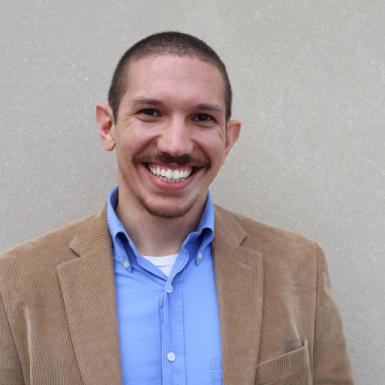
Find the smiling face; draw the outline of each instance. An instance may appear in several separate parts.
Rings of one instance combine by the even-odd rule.
[[[217,174],[227,154],[239,136],[240,123],[236,121],[226,121],[225,116],[224,84],[222,76],[214,64],[189,56],[160,55],[141,58],[129,63],[127,89],[120,103],[118,115],[114,123],[111,108],[106,105],[97,105],[97,117],[104,146],[107,151],[116,148],[119,174],[119,203],[163,218],[173,218],[182,217],[192,211],[200,213],[204,204],[209,186]]]

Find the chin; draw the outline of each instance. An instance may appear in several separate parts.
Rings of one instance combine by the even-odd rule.
[[[148,202],[143,199],[139,199],[142,205],[151,215],[162,218],[167,219],[171,219],[180,218],[187,214],[193,207],[195,202],[193,201],[182,204],[176,201],[174,205],[169,203],[167,204],[163,203],[157,204],[154,202]]]

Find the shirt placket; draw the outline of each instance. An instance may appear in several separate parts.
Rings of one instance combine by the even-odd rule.
[[[185,385],[186,381],[185,346],[183,307],[183,297],[180,285],[181,278],[179,274],[185,266],[188,260],[188,252],[183,249],[181,257],[181,263],[174,273],[172,273],[165,286],[161,319],[163,323],[162,328],[162,376],[164,385]]]

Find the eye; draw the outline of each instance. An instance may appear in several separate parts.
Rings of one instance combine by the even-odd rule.
[[[193,116],[193,120],[199,122],[215,122],[215,119],[211,116],[207,114],[203,113],[198,113]]]
[[[152,117],[158,117],[160,116],[160,112],[158,110],[151,108],[146,108],[138,111],[138,114],[147,116]]]

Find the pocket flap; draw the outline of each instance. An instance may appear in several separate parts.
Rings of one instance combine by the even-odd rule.
[[[260,363],[257,367],[258,384],[266,384],[283,379],[305,370],[309,371],[310,367],[310,363],[307,340],[305,340],[304,344],[299,348],[267,361]]]

